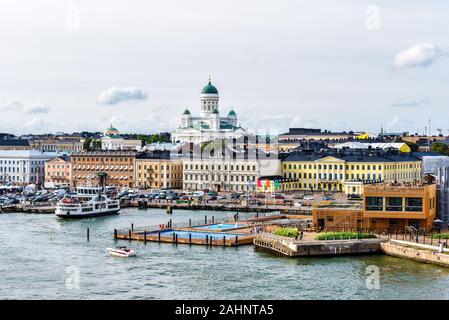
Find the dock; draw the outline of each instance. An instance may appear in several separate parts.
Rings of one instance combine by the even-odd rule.
[[[268,233],[263,233],[255,236],[253,242],[256,251],[265,251],[279,256],[290,257],[323,256],[350,255],[381,253],[381,243],[388,240],[382,239],[361,239],[339,240],[331,240],[309,241],[299,240],[292,238],[279,236]]]
[[[228,217],[217,219],[213,216],[211,217],[205,216],[205,219],[200,221],[192,221],[191,218],[188,222],[180,223],[173,223],[171,219],[165,224],[136,228],[132,225],[130,229],[114,229],[114,239],[121,240],[151,242],[161,242],[179,244],[194,244],[199,245],[228,247],[252,244],[255,236],[258,232],[262,232],[267,226],[278,225],[284,225],[288,223],[295,223],[296,219],[290,219],[285,215],[278,213],[266,212],[268,213],[259,213],[253,216],[236,214],[232,217]]]

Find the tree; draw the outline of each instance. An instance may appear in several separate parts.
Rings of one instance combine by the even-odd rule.
[[[407,144],[410,148],[412,153],[413,152],[418,152],[419,150],[419,146],[415,143],[407,141],[407,142],[404,143]]]
[[[92,138],[86,138],[84,141],[83,145],[83,149],[88,151],[92,150],[91,149]]]
[[[449,155],[449,149],[448,145],[445,144],[440,142],[434,142],[431,146],[431,150],[435,152],[437,152],[443,155]]]

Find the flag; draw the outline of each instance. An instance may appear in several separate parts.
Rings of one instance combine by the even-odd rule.
[[[279,189],[279,181],[277,180],[273,181],[275,182],[275,188],[276,190]]]
[[[260,188],[262,187],[262,181],[259,179],[257,179],[257,187]]]
[[[265,187],[266,185],[266,188],[269,188],[271,185],[270,181],[268,178],[266,181]]]

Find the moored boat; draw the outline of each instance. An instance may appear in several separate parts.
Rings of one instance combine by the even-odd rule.
[[[120,247],[118,248],[106,248],[106,249],[110,255],[120,257],[132,257],[137,256],[137,255],[136,251],[130,248],[124,247]]]

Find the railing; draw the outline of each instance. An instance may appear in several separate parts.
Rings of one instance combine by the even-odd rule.
[[[275,241],[279,243],[288,247],[294,244],[294,239],[289,237],[279,236],[274,234],[268,233],[262,233],[257,235],[257,238],[261,238],[262,239]]]

